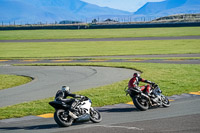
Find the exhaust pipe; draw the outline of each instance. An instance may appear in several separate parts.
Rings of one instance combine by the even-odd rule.
[[[69,110],[69,114],[73,119],[77,119],[78,117],[70,111]]]
[[[153,106],[153,102],[152,104],[150,97],[147,95],[143,93],[141,95],[145,97],[149,102],[151,105],[152,106]]]
[[[145,95],[147,94],[141,93],[141,95],[148,99],[149,100],[150,100],[149,96]]]

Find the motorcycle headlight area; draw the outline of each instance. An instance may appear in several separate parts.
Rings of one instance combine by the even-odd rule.
[[[92,102],[89,98],[89,101],[92,105]]]

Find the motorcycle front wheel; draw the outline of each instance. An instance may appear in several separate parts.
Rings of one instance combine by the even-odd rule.
[[[142,110],[140,111],[144,111],[148,110],[149,106],[149,102],[145,99],[141,98],[141,96],[137,95],[132,97],[133,102],[137,109]]]
[[[100,112],[95,109],[90,109],[90,120],[95,123],[98,123],[102,121],[102,117],[100,113]]]
[[[169,99],[165,96],[163,95],[161,96],[162,102],[163,107],[169,107],[170,105]]]
[[[66,127],[71,126],[73,122],[73,118],[71,118],[71,115],[70,117],[66,111],[62,109],[59,109],[55,111],[54,115],[54,119],[57,124],[61,127]]]

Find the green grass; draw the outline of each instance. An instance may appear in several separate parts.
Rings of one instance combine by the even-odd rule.
[[[200,57],[128,57],[121,55],[123,56],[118,57],[112,56],[108,56],[104,57],[106,56],[100,57],[102,56],[94,57],[96,56],[92,57],[93,56],[89,57],[61,57],[55,58],[57,57],[47,58],[34,58],[36,59],[28,58],[22,58],[18,59],[21,60],[25,62],[26,62],[27,59],[31,64],[31,60],[32,62],[37,61],[48,60],[48,59],[53,61],[56,62],[56,61],[61,63],[63,61],[82,61],[80,60],[85,61],[100,61],[104,62],[102,61],[117,60],[121,60],[134,61],[151,60],[169,60],[174,61],[178,60],[176,61],[191,60],[199,60],[200,58]],[[8,60],[17,59],[19,58],[7,58]],[[18,64],[13,64],[16,65]],[[1,61],[1,57],[0,59]],[[27,62],[26,64],[28,64]],[[21,65],[20,63],[19,65]]]
[[[74,30],[22,30],[4,31],[0,31],[0,40],[15,40],[34,39],[62,39],[81,38],[111,38],[130,37],[156,37],[175,36],[195,36],[200,35],[200,27],[175,27],[171,28],[139,28],[119,29],[94,29]]]
[[[71,60],[113,60],[117,59],[122,60],[134,60],[132,61],[136,60],[135,61],[139,60],[137,61],[144,60],[173,60],[171,61],[180,60],[178,61],[183,60],[196,60],[200,59],[200,57],[128,57],[124,56],[118,57],[110,56],[112,57],[93,57],[89,58],[85,57],[84,59],[84,57],[82,58],[70,57],[65,59],[68,60],[66,59]]]
[[[193,40],[163,40],[141,41],[111,41],[89,42],[52,42],[26,43],[0,43],[0,59],[19,58],[59,58],[77,56],[94,56],[117,55],[127,55],[150,54],[171,54],[200,53],[200,42],[197,38]]]
[[[170,96],[176,94],[188,93],[194,91],[200,91],[200,84],[199,80],[200,74],[200,69],[199,65],[174,64],[142,63],[75,63],[73,64],[58,64],[61,65],[79,65],[77,66],[85,65],[90,66],[88,65],[97,66],[118,67],[122,68],[135,69],[143,72],[142,77],[157,83],[162,89],[164,95]],[[75,93],[85,95],[91,98],[93,102],[93,106],[99,106],[110,105],[120,103],[125,103],[132,100],[130,98],[125,96],[124,87],[127,86],[128,80],[129,79],[112,84],[96,88],[93,88],[77,92]],[[0,108],[0,119],[10,118],[15,117],[20,117],[30,115],[37,115],[45,113],[51,113],[55,110],[47,103],[52,100],[54,96],[50,98],[44,99],[31,102],[27,103],[24,103],[12,106],[4,107]],[[45,65],[55,65],[53,64],[42,64]]]
[[[29,77],[20,76],[12,75],[0,75],[0,90],[9,88],[17,86],[28,83],[29,82],[33,80]]]
[[[196,53],[200,53],[200,44],[199,40],[164,40],[160,41],[141,41],[101,42],[79,42],[33,43],[0,43],[0,58],[3,59],[14,58],[12,59],[21,58],[68,58],[74,56],[92,56],[115,55],[126,55],[149,54],[175,54]],[[91,65],[98,66],[117,67],[140,70],[139,71],[143,72],[142,77],[157,83],[159,84],[165,95],[170,96],[176,94],[188,93],[188,92],[200,90],[200,84],[199,80],[200,74],[200,69],[199,65],[174,64],[130,63],[76,63],[74,64],[43,64],[46,65]],[[29,30],[7,31],[0,31],[0,40],[42,39],[55,39],[78,38],[107,38],[130,37],[144,37],[177,36],[200,36],[200,27],[182,27],[180,28],[150,28],[128,29],[122,29],[78,30]],[[109,85],[76,92],[79,94],[85,95],[91,98],[93,102],[93,106],[101,106],[119,103],[125,103],[131,100],[130,97],[125,97],[124,88],[127,85],[128,79]],[[53,112],[55,110],[47,103],[52,100],[54,96],[50,98],[44,99],[0,108],[0,119],[19,117],[30,115],[36,115]],[[6,80],[1,83],[5,83],[12,80]]]

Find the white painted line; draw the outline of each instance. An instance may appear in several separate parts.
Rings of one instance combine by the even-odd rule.
[[[95,128],[95,126],[109,128],[122,128],[132,130],[145,130],[143,128],[133,127],[122,126],[118,126],[106,125],[93,125]]]

